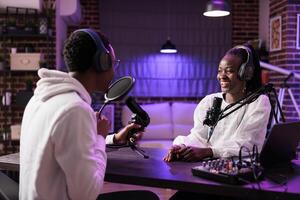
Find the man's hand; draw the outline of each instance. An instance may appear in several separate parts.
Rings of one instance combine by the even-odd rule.
[[[167,155],[163,158],[164,161],[169,162],[176,160],[180,160],[190,162],[194,162],[202,160],[204,158],[213,156],[213,152],[212,152],[211,148],[200,148],[182,145],[174,145],[169,151]]]
[[[128,134],[130,130],[135,129],[141,128],[141,126],[137,124],[132,123],[130,124],[129,124],[122,129],[117,133],[114,136],[114,144],[126,144],[128,140],[127,141]],[[143,134],[143,132],[138,132],[136,133],[132,136],[135,141],[140,140]]]
[[[105,139],[107,135],[110,128],[110,123],[108,119],[104,116],[103,115],[101,116],[100,117],[98,112],[96,113],[97,121],[97,132],[98,134],[103,136]]]

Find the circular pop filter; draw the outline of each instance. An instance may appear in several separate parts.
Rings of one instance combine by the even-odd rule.
[[[110,85],[107,91],[104,96],[105,100],[105,103],[116,100],[126,95],[132,88],[135,82],[135,79],[132,77],[128,76],[124,76],[116,81],[112,84]]]

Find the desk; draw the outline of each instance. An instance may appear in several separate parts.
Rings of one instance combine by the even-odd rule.
[[[287,177],[287,181],[285,185],[275,183],[268,179],[261,181],[260,185],[262,189],[260,191],[257,184],[249,184],[241,186],[219,183],[193,176],[191,172],[191,167],[198,165],[198,163],[191,163],[179,162],[165,163],[162,159],[168,150],[156,149],[144,149],[150,155],[150,159],[145,159],[132,150],[127,148],[107,152],[108,158],[105,180],[111,182],[130,184],[174,189],[194,192],[214,194],[218,194],[226,196],[245,197],[248,199],[275,199],[279,200],[294,199],[300,199],[300,160],[294,161],[290,167],[285,169],[278,169],[267,172],[267,176],[274,173],[283,175]],[[12,170],[18,170],[19,165],[18,154],[13,154],[0,157],[0,168],[8,169],[10,166]]]
[[[150,155],[150,159],[144,159],[129,149],[120,149],[117,151],[108,152],[108,161],[105,179],[106,181],[113,182],[131,184],[173,189],[205,193],[218,194],[226,196],[246,197],[249,199],[285,199],[300,199],[300,160],[293,162],[291,169],[277,169],[276,174],[281,173],[288,177],[286,187],[275,183],[268,179],[261,181],[260,185],[263,190],[258,190],[258,184],[250,184],[241,186],[224,184],[193,176],[191,172],[191,167],[199,165],[199,163],[173,162],[167,163],[161,160],[168,150],[156,149],[144,149]],[[268,172],[270,175],[274,173],[274,169],[273,171]]]

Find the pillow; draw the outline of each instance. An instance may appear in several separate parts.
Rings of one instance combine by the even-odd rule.
[[[172,104],[172,121],[174,125],[180,125],[178,124],[184,125],[188,125],[193,126],[193,119],[194,111],[196,108],[198,104],[194,103],[186,103],[180,102],[176,102]]]

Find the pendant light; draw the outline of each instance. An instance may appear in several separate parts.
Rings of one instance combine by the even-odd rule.
[[[163,44],[160,50],[161,53],[177,53],[177,50],[175,45],[171,42],[170,38],[169,36],[166,42],[166,43]]]
[[[230,13],[230,7],[226,0],[209,0],[206,5],[206,10],[203,14],[204,16],[211,17],[219,17],[228,16]]]
[[[168,1],[170,0],[167,0],[167,11],[168,9],[167,18],[167,27],[168,35],[167,40],[162,46],[160,50],[161,53],[177,53],[177,50],[175,45],[171,42],[170,33],[170,7],[169,7],[170,5]]]

